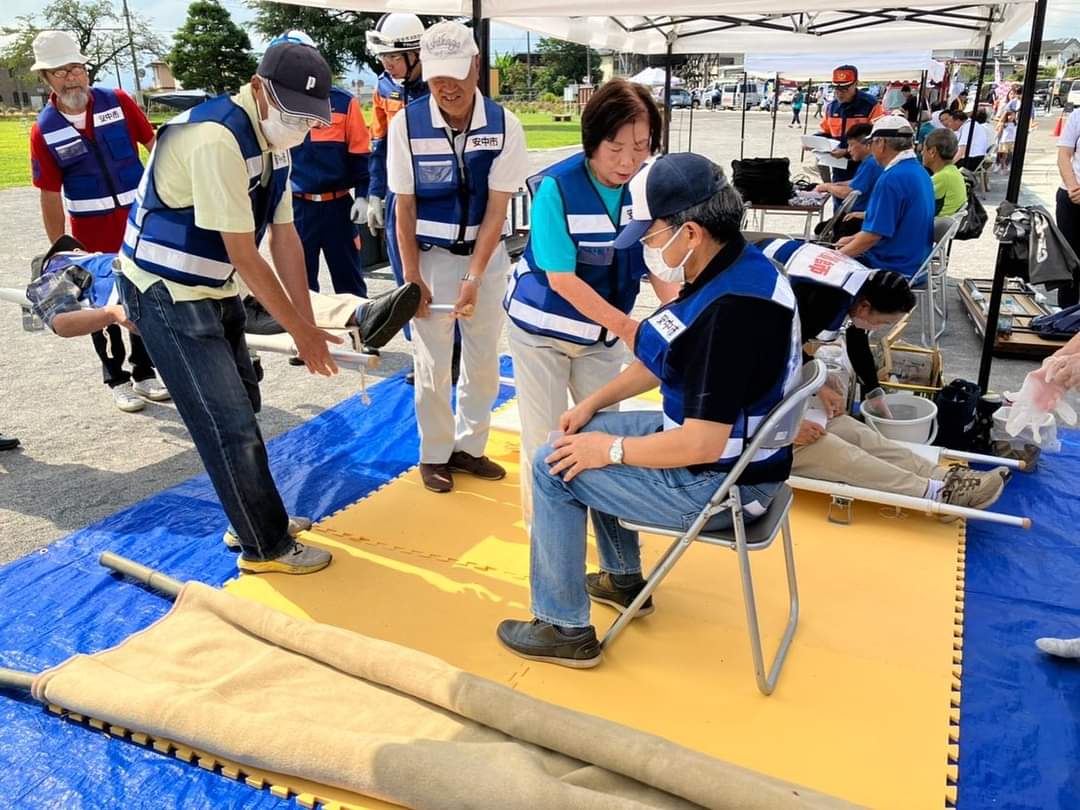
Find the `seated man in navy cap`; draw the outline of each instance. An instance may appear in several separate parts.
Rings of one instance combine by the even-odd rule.
[[[869,267],[895,271],[911,279],[933,249],[934,218],[936,207],[932,181],[913,152],[914,129],[904,117],[890,115],[877,120],[870,135],[870,153],[883,169],[871,196],[861,230],[853,236],[844,237],[836,243],[842,253],[856,258]]]
[[[634,350],[637,360],[619,376],[560,417],[562,436],[538,451],[533,461],[534,496],[530,573],[533,621],[504,620],[497,629],[500,642],[521,657],[579,668],[600,664],[601,649],[590,621],[590,599],[623,611],[644,585],[637,534],[620,527],[617,518],[682,526],[702,509],[736,461],[759,421],[798,383],[802,360],[793,289],[774,264],[739,235],[744,204],[719,167],[700,155],[683,153],[664,156],[645,166],[630,183],[634,221],[625,227],[614,245],[625,247],[640,239],[649,270],[663,280],[683,284],[681,294],[639,325]],[[791,467],[790,447],[759,453],[738,482],[747,521],[762,516]],[[663,412],[601,412],[605,408],[659,386],[663,395]],[[602,571],[585,576],[586,516],[591,511]],[[730,515],[722,512],[705,527],[714,531],[730,525]],[[637,615],[653,611],[651,598]]]

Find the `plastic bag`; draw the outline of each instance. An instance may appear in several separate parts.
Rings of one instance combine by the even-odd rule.
[[[1044,373],[1040,370],[1027,375],[1019,393],[1005,395],[1013,403],[1007,410],[1003,407],[995,417],[999,420],[1004,419],[1006,432],[1010,437],[1029,436],[1033,442],[1044,449],[1053,451],[1061,448],[1057,440],[1055,415],[1067,425],[1074,426],[1077,421],[1076,411],[1064,398],[1064,389],[1057,385],[1045,382]]]

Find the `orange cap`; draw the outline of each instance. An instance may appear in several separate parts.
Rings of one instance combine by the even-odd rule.
[[[856,67],[849,65],[843,65],[834,69],[832,76],[832,83],[835,85],[848,85],[856,82],[858,78],[858,73]]]

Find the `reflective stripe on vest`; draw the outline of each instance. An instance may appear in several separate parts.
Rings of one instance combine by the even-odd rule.
[[[567,233],[577,249],[575,274],[607,302],[626,314],[631,313],[642,279],[647,273],[640,244],[621,250],[614,249],[614,239],[631,218],[629,191],[624,186],[617,224],[613,222],[602,198],[591,180],[584,154],[578,153],[555,164],[529,180],[528,185],[533,194],[545,178],[552,178],[563,203]],[[619,340],[583,314],[551,288],[548,273],[538,266],[533,250],[533,237],[545,238],[534,231],[531,235],[522,258],[514,268],[504,300],[504,307],[515,325],[527,332],[583,345],[591,345],[603,340],[607,346]]]
[[[164,278],[184,284],[220,287],[228,281],[234,271],[220,233],[197,227],[193,207],[169,208],[157,194],[153,166],[159,149],[172,128],[197,123],[215,123],[225,127],[236,140],[248,171],[248,190],[255,226],[255,242],[260,242],[286,189],[289,170],[288,152],[273,152],[273,168],[267,186],[261,183],[265,165],[264,156],[247,112],[225,95],[198,105],[176,117],[158,130],[158,142],[130,213],[124,239],[123,252],[141,268]]]
[[[88,109],[93,129],[93,138],[87,138],[68,121],[51,102],[38,115],[37,125],[48,149],[62,174],[62,195],[66,211],[74,217],[99,215],[132,205],[143,171],[137,148],[133,142],[119,98],[114,92],[101,88],[91,88],[92,103]]]
[[[486,123],[483,127],[465,132],[463,153],[459,161],[452,141],[444,128],[433,125],[429,98],[424,98],[410,103],[405,109],[406,121],[411,153],[417,211],[417,237],[420,244],[447,247],[470,244],[475,241],[479,227],[486,213],[488,197],[488,177],[492,163],[502,151],[505,131],[505,114],[500,105],[481,96],[479,101],[485,105]]]
[[[804,285],[816,285],[842,290],[847,296],[843,304],[834,315],[825,329],[814,337],[824,341],[836,340],[847,319],[852,302],[874,271],[867,268],[855,259],[830,248],[797,240],[773,239],[757,244],[765,255],[781,263],[793,287],[797,290]]]
[[[675,429],[683,424],[683,380],[681,370],[670,364],[670,348],[714,302],[725,296],[733,295],[771,301],[792,311],[793,317],[788,357],[784,372],[759,400],[744,407],[732,425],[731,434],[716,465],[728,470],[741,454],[746,440],[751,439],[771,410],[799,383],[802,363],[801,341],[795,296],[788,281],[771,262],[755,247],[747,245],[737,259],[727,268],[689,295],[663,306],[641,324],[634,349],[635,354],[660,381],[663,399],[664,429]],[[751,460],[750,467],[777,459],[790,449],[779,447],[760,449]]]

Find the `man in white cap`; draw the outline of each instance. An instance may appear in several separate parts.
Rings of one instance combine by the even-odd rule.
[[[434,492],[449,492],[453,487],[452,471],[460,471],[493,481],[503,478],[506,472],[484,455],[490,426],[490,409],[498,393],[499,375],[497,347],[504,316],[501,302],[510,265],[503,239],[509,198],[522,186],[528,170],[524,133],[517,117],[478,92],[479,59],[477,46],[468,27],[445,21],[429,28],[421,39],[421,64],[431,96],[412,102],[390,123],[387,183],[396,200],[386,225],[396,233],[405,281],[421,285],[421,304],[413,326],[416,410],[421,442],[420,470],[425,487]],[[451,406],[451,363],[455,319],[460,325],[462,340],[461,380],[458,386],[456,422]],[[429,310],[432,304],[452,305],[452,315]]]
[[[120,249],[129,209],[143,172],[138,144],[151,148],[155,131],[135,101],[122,91],[89,86],[86,59],[72,35],[61,31],[44,31],[32,42],[36,62],[32,65],[52,92],[31,131],[30,145],[33,185],[39,189],[41,213],[48,240],[53,243],[66,232],[65,211],[70,217],[72,235],[93,251],[114,252]],[[104,382],[111,388],[116,406],[127,413],[142,410],[146,399],[165,400],[170,396],[156,376],[154,367],[139,335],[130,334],[130,354],[125,348],[122,328],[114,325],[92,334],[93,345],[102,365]],[[126,358],[131,360],[132,372],[123,368]]]
[[[253,78],[234,96],[221,96],[194,107],[162,126],[125,233],[117,283],[129,321],[137,327],[171,392],[231,524],[233,543],[242,547],[237,566],[244,572],[311,573],[330,564],[329,552],[294,541],[283,502],[270,473],[266,450],[255,416],[260,404],[257,382],[244,337],[245,316],[235,275],[239,274],[251,292],[291,337],[310,372],[330,376],[338,371],[325,344],[341,340],[315,327],[301,243],[294,227],[289,187],[289,149],[302,143],[313,125],[331,123],[331,71],[315,47],[285,41],[268,47]],[[273,269],[259,253],[259,242],[268,231]]]
[[[869,138],[871,155],[884,170],[875,185],[861,230],[855,235],[840,239],[837,244],[841,253],[857,258],[868,267],[895,271],[910,279],[916,273],[932,250],[935,209],[935,201],[932,181],[913,152],[914,130],[905,117],[889,115],[876,120]]]

